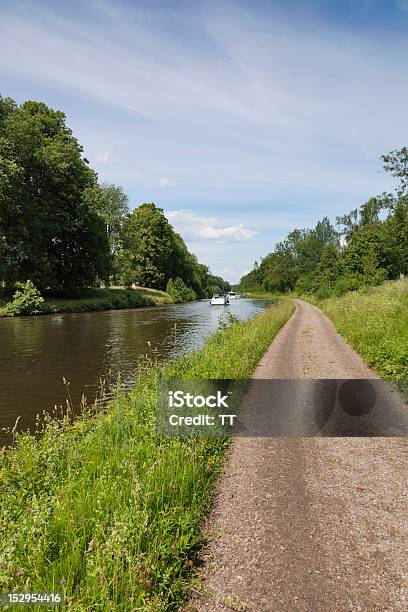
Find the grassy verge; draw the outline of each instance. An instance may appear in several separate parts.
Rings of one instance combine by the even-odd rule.
[[[140,291],[135,289],[115,288],[99,289],[83,289],[78,297],[72,297],[68,298],[64,297],[46,296],[40,314],[46,314],[66,312],[78,312],[110,310],[141,307],[150,305],[162,298],[159,296],[155,297],[155,293],[164,293],[153,290],[146,290]],[[0,307],[0,316],[7,316],[5,310]]]
[[[167,293],[163,291],[158,290],[144,287],[138,287],[137,290],[141,295],[157,303],[162,304],[173,303],[171,296]]]
[[[280,295],[276,293],[270,292],[245,292],[240,294],[240,296],[245,298],[266,299],[276,299],[280,297]]]
[[[408,290],[402,292],[400,282],[390,281],[378,287],[370,287],[363,290],[348,293],[339,298],[330,298],[322,301],[317,304],[331,319],[338,330],[364,359],[368,365],[376,370],[382,377],[390,379],[408,379]]]
[[[67,420],[48,422],[39,441],[26,434],[17,435],[15,448],[0,454],[0,591],[42,591],[63,590],[71,610],[144,610],[176,610],[185,597],[186,585],[200,540],[200,524],[210,504],[214,484],[221,468],[226,439],[161,439],[155,433],[155,404],[157,377],[212,378],[244,378],[250,376],[274,336],[295,309],[289,301],[281,301],[249,322],[234,323],[227,329],[208,338],[203,349],[167,365],[140,372],[138,385],[129,396],[118,390],[117,396],[103,415],[84,414],[71,426]]]

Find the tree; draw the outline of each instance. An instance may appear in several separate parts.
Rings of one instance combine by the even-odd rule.
[[[384,245],[385,265],[391,278],[396,278],[401,273],[408,274],[408,196],[399,196],[393,203],[389,214],[384,224]]]
[[[1,280],[8,286],[30,279],[41,289],[69,289],[93,284],[105,274],[108,246],[102,221],[87,202],[86,192],[97,185],[97,175],[89,168],[87,160],[82,157],[82,148],[65,123],[65,115],[48,107],[43,103],[28,101],[18,107],[13,100],[0,98],[0,268]]]
[[[397,190],[399,196],[408,195],[408,147],[402,147],[401,149],[392,151],[387,154],[382,156],[384,170],[400,180]]]
[[[109,246],[109,254],[107,258],[106,284],[110,284],[112,274],[117,270],[116,261],[117,255],[121,247],[122,230],[129,210],[129,198],[123,191],[122,187],[104,182],[101,186],[97,185],[91,189],[87,191],[86,196],[90,205],[98,214],[103,220],[105,226],[105,230]]]
[[[196,299],[196,295],[193,289],[192,289],[185,284],[181,278],[177,277],[174,279],[169,279],[166,287],[166,291],[172,298],[175,303],[186,302],[191,301]]]
[[[156,207],[154,203],[144,203],[128,215],[123,230],[123,245],[133,270],[140,269],[143,274],[143,282],[150,287],[164,290],[168,281],[172,276],[174,265],[173,258],[178,246],[171,226],[164,215],[163,210]]]

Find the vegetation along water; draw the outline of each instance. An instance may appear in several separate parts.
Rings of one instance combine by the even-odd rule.
[[[155,433],[156,386],[158,377],[203,378],[248,378],[276,333],[293,312],[294,305],[284,299],[246,323],[234,321],[228,328],[209,337],[202,349],[177,359],[166,366],[139,370],[138,383],[130,395],[118,390],[115,398],[104,413],[83,412],[72,427],[67,419],[47,422],[40,440],[26,434],[16,434],[15,448],[0,455],[0,488],[1,510],[0,531],[0,590],[64,591],[72,609],[149,610],[175,609],[186,596],[188,578],[194,565],[197,546],[200,541],[200,524],[210,504],[213,486],[220,469],[227,441],[223,439],[161,439]]]
[[[42,102],[27,101],[19,106],[13,99],[0,97],[0,314],[14,316],[53,311],[65,299],[69,310],[85,309],[86,303],[82,291],[113,284],[129,287],[135,284],[167,292],[175,303],[210,296],[215,292],[229,290],[229,283],[214,275],[189,252],[181,236],[175,232],[162,210],[153,203],[144,203],[130,211],[129,200],[120,186],[98,182],[98,177],[83,154],[83,148],[67,125],[64,113],[50,108]],[[112,308],[146,305],[146,298],[128,293],[121,296],[106,293],[88,298],[89,310],[98,309],[98,301]]]
[[[116,382],[119,373],[126,390],[130,390],[134,384],[137,365],[140,359],[147,355],[149,359],[162,361],[201,347],[207,335],[217,330],[223,309],[209,307],[209,301],[197,301],[189,303],[160,305],[153,308],[144,308],[98,312],[46,315],[39,317],[27,317],[5,318],[0,320],[0,427],[12,427],[19,416],[18,428],[33,427],[37,413],[52,410],[55,404],[64,406],[68,391],[75,411],[79,409],[83,393],[91,403],[99,390],[101,380],[105,380],[105,395],[110,398],[109,388]],[[241,319],[246,319],[269,307],[270,301],[250,299],[234,300],[226,309]]]

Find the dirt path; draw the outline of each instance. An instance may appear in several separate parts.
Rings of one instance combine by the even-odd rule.
[[[237,438],[232,442],[224,475],[220,482],[214,507],[206,526],[209,542],[199,580],[199,586],[189,605],[188,610],[222,610],[281,611],[408,610],[408,558],[407,554],[408,508],[406,485],[408,474],[408,446],[404,438]],[[373,378],[377,377],[340,337],[326,317],[317,308],[297,300],[297,311],[276,338],[257,368],[254,378]]]

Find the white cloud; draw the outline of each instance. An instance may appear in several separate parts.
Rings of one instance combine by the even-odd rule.
[[[169,188],[173,188],[175,185],[175,181],[173,178],[165,177],[161,177],[158,182],[158,187],[162,189]]]
[[[400,9],[404,10],[408,10],[408,0],[397,0],[397,4]]]
[[[104,164],[108,164],[112,162],[112,157],[110,153],[108,152],[104,152],[104,153],[97,155],[96,160],[100,163]]]
[[[174,225],[176,230],[182,234],[188,240],[193,240],[216,241],[220,243],[239,242],[249,241],[257,232],[245,226],[241,223],[237,225],[230,225],[228,226],[222,225],[216,217],[202,216],[188,210],[181,209],[173,211],[166,211],[165,213],[170,222]]]

